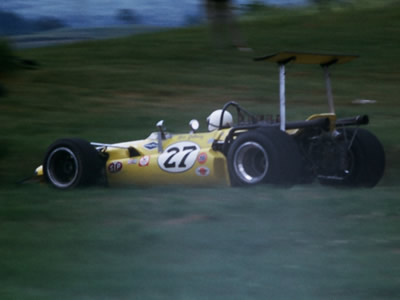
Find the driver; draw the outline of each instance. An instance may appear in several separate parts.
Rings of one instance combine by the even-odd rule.
[[[208,130],[211,131],[218,130],[220,125],[222,113],[222,109],[218,109],[220,110],[216,110],[210,114],[207,118],[207,120]],[[224,111],[223,115],[222,124],[222,128],[227,128],[232,126],[233,124],[233,118],[230,112],[226,111]]]

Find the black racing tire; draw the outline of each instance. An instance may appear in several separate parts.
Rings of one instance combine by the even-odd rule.
[[[99,155],[96,150],[88,141],[75,138],[70,139],[60,139],[49,146],[44,159],[43,166],[43,170],[46,181],[56,188],[61,189],[69,189],[77,187],[87,186],[96,183],[99,179],[101,175],[102,163]]]
[[[292,152],[298,154],[297,148],[289,149],[288,146],[291,142],[291,137],[277,129],[261,129],[259,130],[249,131],[238,136],[233,142],[228,151],[227,160],[228,158],[228,168],[232,186],[248,186],[260,183],[265,183],[291,185],[297,181],[300,169],[300,165],[296,163],[292,167],[288,161],[292,161],[290,153]],[[296,169],[296,171],[290,173],[291,169]]]
[[[303,161],[298,145],[294,138],[283,131],[275,129],[261,129],[257,130],[270,138],[277,148],[279,152],[279,176],[275,179],[274,183],[282,185],[291,186],[295,184],[300,183],[302,179]]]
[[[338,131],[350,138],[355,134],[354,140],[347,154],[350,162],[348,173],[341,181],[330,180],[324,179],[319,181],[321,184],[338,186],[359,187],[366,187],[371,188],[377,185],[383,176],[385,168],[385,154],[383,146],[377,137],[367,130],[363,129],[348,128],[343,130],[341,129]]]

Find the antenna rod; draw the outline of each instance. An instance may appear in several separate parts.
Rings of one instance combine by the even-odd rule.
[[[285,91],[285,63],[280,63],[279,66],[280,87],[279,91],[280,93],[280,129],[281,131],[285,131],[286,117],[286,110],[285,106],[286,102]]]

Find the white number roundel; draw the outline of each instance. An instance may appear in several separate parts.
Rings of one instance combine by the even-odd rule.
[[[200,148],[198,145],[192,142],[186,142],[179,142],[171,145],[166,148],[163,153],[162,152],[158,158],[159,167],[163,170],[167,172],[176,173],[183,172],[188,170],[195,164]]]

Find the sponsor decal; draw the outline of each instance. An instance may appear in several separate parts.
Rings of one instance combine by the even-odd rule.
[[[143,146],[145,147],[145,148],[149,150],[152,150],[158,147],[158,143],[156,142],[152,142]]]
[[[196,170],[196,174],[199,176],[203,176],[201,177],[207,176],[211,173],[210,172],[209,168],[202,166],[200,168],[199,166]]]
[[[163,153],[162,152],[158,158],[158,164],[161,169],[167,172],[173,173],[177,173],[184,172],[192,168],[196,161],[200,148],[196,143],[187,141],[183,141],[172,144],[165,149]]]
[[[144,156],[140,158],[139,162],[139,166],[141,167],[145,167],[149,165],[150,160],[150,156]]]
[[[199,154],[198,159],[197,159],[199,164],[203,164],[206,163],[207,159],[207,154],[204,152],[203,152]]]
[[[191,134],[189,135],[181,135],[176,138],[179,140],[185,140],[200,139],[204,139],[204,136],[197,134]]]
[[[121,171],[123,167],[123,164],[120,162],[112,162],[108,167],[108,171],[111,173],[117,173]]]
[[[133,164],[137,164],[137,161],[139,160],[135,159],[129,159],[128,162],[128,164],[132,165]]]
[[[194,135],[190,135],[189,138],[190,139],[203,139],[204,137],[204,136],[196,134],[192,134]]]

